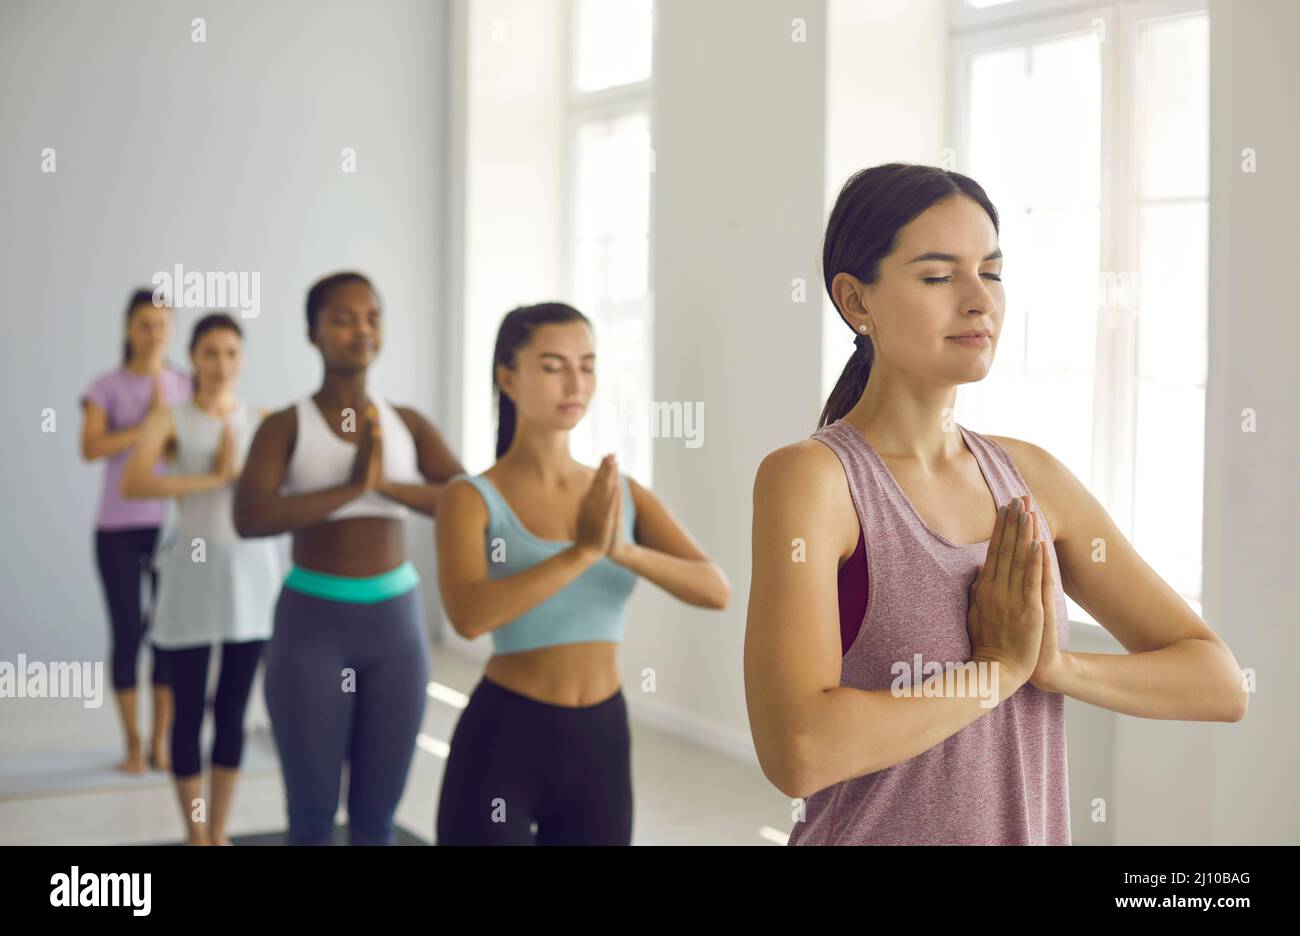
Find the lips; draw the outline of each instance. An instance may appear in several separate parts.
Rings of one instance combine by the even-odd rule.
[[[955,342],[964,347],[991,347],[993,343],[993,337],[988,330],[972,329],[957,335],[948,335],[945,341]]]

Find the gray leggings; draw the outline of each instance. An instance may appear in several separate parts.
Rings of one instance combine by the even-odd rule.
[[[265,696],[283,772],[289,820],[288,844],[330,844],[339,800],[343,760],[350,762],[348,800],[351,844],[394,844],[393,817],[403,792],[425,706],[429,664],[420,588],[377,603],[347,603],[309,595],[284,587],[276,604],[274,632],[266,656]]]

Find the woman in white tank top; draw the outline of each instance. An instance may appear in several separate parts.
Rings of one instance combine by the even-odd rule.
[[[172,733],[172,767],[189,844],[227,844],[225,828],[242,755],[244,714],[261,653],[271,633],[272,613],[281,571],[274,541],[240,539],[232,520],[233,487],[261,414],[232,396],[243,353],[239,325],[225,313],[208,315],[195,325],[189,349],[196,373],[193,399],[151,414],[123,472],[123,494],[127,497],[175,497],[176,515],[153,560],[161,578],[152,637],[173,668],[175,711]],[[222,662],[216,694],[216,733],[211,758],[211,795],[203,801],[200,735],[206,703],[209,657],[213,643],[222,644]],[[151,466],[166,453],[172,470],[166,475],[154,476]]]

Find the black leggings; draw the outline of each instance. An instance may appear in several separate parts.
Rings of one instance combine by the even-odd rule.
[[[630,845],[633,813],[630,758],[630,737],[626,704],[621,689],[603,702],[581,707],[558,706],[522,695],[484,677],[478,683],[454,730],[442,782],[436,826],[437,844],[579,844]]]
[[[211,646],[203,645],[162,651],[169,661],[175,701],[175,713],[171,742],[173,775],[178,778],[193,777],[201,772],[200,734],[206,707],[206,692]],[[211,759],[211,765],[235,769],[240,766],[244,741],[243,722],[256,670],[266,641],[255,640],[246,642],[224,643],[214,705],[215,734]]]
[[[95,539],[97,563],[111,624],[110,637],[113,688],[117,691],[135,689],[137,681],[137,665],[140,646],[148,629],[148,623],[141,606],[141,576],[147,571],[150,577],[151,601],[156,601],[158,578],[151,564],[159,531],[157,526],[119,530],[97,530]],[[153,655],[151,682],[155,686],[168,686],[171,681],[165,654],[156,651]]]

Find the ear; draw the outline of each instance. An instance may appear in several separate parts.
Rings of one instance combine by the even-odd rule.
[[[501,393],[515,403],[514,371],[502,364],[496,364],[495,368],[497,383]]]
[[[856,334],[872,334],[874,330],[874,323],[865,304],[866,286],[852,274],[841,272],[832,279],[831,291],[835,304],[846,322]],[[860,326],[866,324],[866,332],[861,331]]]

